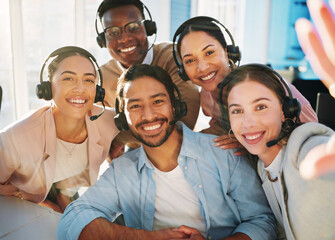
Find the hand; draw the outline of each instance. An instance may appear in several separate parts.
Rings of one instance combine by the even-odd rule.
[[[295,25],[298,38],[301,46],[315,73],[319,76],[321,80],[328,88],[331,94],[335,99],[335,18],[330,8],[321,0],[308,0],[307,2],[310,13],[316,27],[315,30],[311,22],[306,19],[298,19]]]
[[[335,19],[331,10],[322,0],[308,0],[307,2],[311,16],[315,24],[316,28],[315,30],[311,22],[306,19],[300,19],[297,21],[295,26],[300,44],[314,71],[320,78],[323,83],[328,87],[331,95],[335,98]],[[315,178],[335,170],[335,156],[334,137],[327,145],[319,146],[311,150],[301,164],[300,169],[301,176],[307,179]],[[334,3],[334,0],[329,2]],[[335,6],[333,5],[333,10]]]
[[[59,206],[58,205],[54,203],[49,200],[45,200],[42,202],[37,204],[39,205],[50,208],[57,212],[62,213],[63,213]]]
[[[234,148],[239,149],[234,154],[234,155],[239,156],[243,155],[247,153],[246,149],[240,144],[233,134],[227,135],[229,134],[225,134],[215,138],[215,139],[212,140],[215,142],[214,146],[219,147],[222,149],[232,149]]]
[[[334,135],[327,144],[320,145],[310,150],[303,161],[300,166],[300,173],[304,179],[312,179],[329,173],[335,171],[335,135]]]
[[[0,195],[7,196],[14,196],[20,198],[22,198],[21,194],[18,188],[17,188],[11,184],[7,182],[3,184],[0,184]]]
[[[173,231],[181,232],[188,236],[187,237],[183,239],[196,240],[202,240],[206,239],[197,229],[193,228],[183,225],[179,227],[174,229]]]
[[[181,239],[187,239],[188,235],[186,234],[182,231],[177,231],[176,228],[165,228],[167,229],[162,229],[152,232],[152,236],[149,237],[149,239],[157,239],[161,240]]]

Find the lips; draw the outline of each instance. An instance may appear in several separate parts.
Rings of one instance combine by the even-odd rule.
[[[247,143],[250,144],[256,144],[260,141],[261,141],[263,137],[265,132],[263,130],[262,132],[248,133],[242,134],[242,135]]]
[[[87,99],[81,98],[67,98],[66,101],[70,103],[72,105],[76,107],[81,107],[85,105],[88,101]]]
[[[204,76],[202,76],[200,77],[201,81],[208,82],[212,81],[216,75],[217,71],[212,71],[214,72],[211,72],[208,74]]]
[[[122,53],[127,53],[131,52],[136,49],[136,46],[129,46],[131,47],[123,48],[122,48],[118,50]]]

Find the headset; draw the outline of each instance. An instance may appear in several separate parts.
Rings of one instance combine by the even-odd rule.
[[[96,84],[96,93],[94,103],[101,102],[102,102],[103,108],[102,112],[98,115],[94,115],[89,118],[93,121],[97,119],[97,118],[101,116],[104,111],[105,107],[104,104],[105,90],[102,86],[103,82],[102,73],[100,68],[94,56],[86,50],[82,48],[74,46],[65,46],[67,47],[62,47],[52,52],[47,58],[42,66],[40,73],[40,83],[36,85],[36,94],[39,99],[50,100],[52,99],[52,95],[51,82],[49,78],[47,82],[43,80],[43,75],[44,69],[47,63],[50,58],[59,56],[63,54],[75,52],[80,54],[88,58],[96,67],[97,73],[98,71],[100,85]]]
[[[187,114],[187,107],[186,102],[181,99],[181,94],[179,90],[176,85],[172,82],[173,87],[175,90],[177,94],[177,98],[175,98],[174,102],[173,107],[175,110],[174,119],[169,122],[170,125],[173,125],[179,120]],[[129,126],[124,112],[123,109],[120,111],[120,105],[118,97],[115,100],[115,106],[116,116],[114,117],[114,121],[117,127],[120,131],[125,131],[129,130]]]
[[[98,21],[98,16],[101,10],[104,5],[105,4],[109,2],[113,2],[113,0],[104,0],[100,5],[98,8],[96,15],[95,22],[95,28],[97,35],[96,39],[99,46],[102,48],[106,47],[106,41],[105,32],[103,31],[99,33],[97,21]],[[150,12],[146,6],[140,0],[141,3],[148,14],[150,19],[149,20],[145,20],[144,23],[143,22],[147,35],[148,36],[152,36],[152,35],[157,33],[157,29],[156,22],[154,21],[152,21],[152,17]]]
[[[213,22],[224,29],[228,35],[230,39],[232,44],[231,45],[227,45],[227,50],[228,58],[232,60],[234,62],[232,63],[240,62],[241,58],[241,53],[238,46],[235,46],[235,43],[232,35],[229,31],[222,23],[215,19],[210,17],[204,16],[197,16],[199,17],[194,17],[184,22],[176,31],[173,37],[173,57],[175,62],[178,67],[178,73],[182,80],[186,81],[190,79],[187,75],[183,65],[178,59],[177,52],[180,57],[180,53],[177,51],[176,44],[177,37],[183,32],[185,28],[193,24],[204,22]]]
[[[273,74],[274,78],[278,80],[287,92],[287,95],[283,98],[282,109],[285,119],[285,120],[282,124],[281,132],[279,134],[277,138],[266,143],[267,147],[270,147],[275,145],[282,139],[292,132],[297,125],[299,116],[301,111],[301,106],[299,101],[296,97],[294,99],[290,88],[286,81],[281,77],[281,75],[270,67],[262,64],[248,64],[241,66],[232,71],[233,72],[241,68],[251,68],[257,70],[266,71]],[[222,97],[223,89],[228,83],[229,79],[225,78],[218,86],[219,90],[219,103],[221,112],[221,116],[220,121],[222,123],[226,120],[224,116],[225,109],[223,104]]]

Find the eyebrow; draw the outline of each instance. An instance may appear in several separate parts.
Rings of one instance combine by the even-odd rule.
[[[258,98],[253,101],[252,100],[252,104],[256,103],[263,100],[267,101],[271,101],[270,100],[269,98],[261,97],[263,98]],[[228,106],[228,109],[235,106],[240,106],[240,104],[233,104],[235,103],[231,104]]]
[[[201,51],[204,51],[208,48],[215,45],[212,44],[209,44],[205,46]],[[185,54],[183,57],[183,58],[189,56],[193,55],[191,54]]]
[[[155,94],[149,97],[152,99],[153,99],[160,96],[166,97],[168,96],[164,93],[159,93]],[[137,98],[133,99],[129,99],[128,104],[131,103],[141,101],[141,99]]]
[[[60,74],[61,75],[66,74],[67,73],[75,75],[76,75],[78,74],[72,71],[65,71]],[[95,77],[95,74],[91,73],[86,73],[83,75],[88,76],[90,76],[91,75]]]

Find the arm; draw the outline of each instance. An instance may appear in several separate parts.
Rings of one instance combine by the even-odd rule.
[[[163,229],[156,231],[147,231],[128,227],[115,224],[103,218],[97,218],[91,222],[84,228],[79,237],[79,240],[84,240],[108,239],[138,240],[165,239],[183,239],[185,236],[185,234],[181,232],[175,231],[171,228]]]
[[[299,42],[315,73],[320,77],[322,82],[328,87],[331,95],[335,98],[335,61],[335,19],[331,10],[323,1],[317,0],[308,0],[308,5],[310,13],[315,24],[316,30],[311,22],[306,19],[299,19],[296,23],[296,29]],[[334,140],[331,140],[327,145],[319,146],[312,150],[311,151],[301,165],[300,172],[303,177],[307,179],[315,178],[331,172],[335,172],[335,148]]]
[[[205,240],[206,238],[202,236],[200,232],[197,229],[193,228],[184,225],[174,229],[174,231],[178,231],[183,233],[188,236],[187,237],[186,239],[195,240]],[[243,233],[235,233],[234,235],[227,237],[221,239],[224,240],[250,240],[252,239],[245,234]]]
[[[237,163],[231,166],[231,175],[229,187],[227,194],[234,200],[240,217],[240,223],[235,230],[234,233],[244,233],[252,239],[275,239],[277,230],[275,218],[269,206],[258,176],[255,171],[250,165],[247,160],[242,157],[238,157]],[[230,157],[234,157],[232,154]]]

